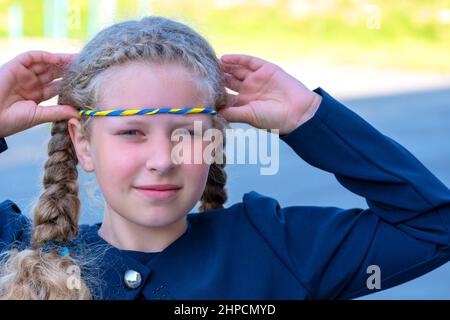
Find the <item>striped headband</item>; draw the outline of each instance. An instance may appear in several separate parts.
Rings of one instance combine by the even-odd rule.
[[[170,114],[186,114],[203,113],[207,114],[216,115],[217,111],[211,108],[149,108],[145,109],[136,109],[102,110],[82,110],[78,112],[82,116],[116,116],[139,115],[146,115],[161,114],[165,113]]]

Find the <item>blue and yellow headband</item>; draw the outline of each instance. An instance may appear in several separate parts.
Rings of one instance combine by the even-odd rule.
[[[217,111],[211,108],[149,108],[145,109],[134,109],[104,110],[83,110],[79,111],[81,116],[116,116],[139,115],[146,115],[161,114],[165,113],[170,114],[186,114],[203,113],[207,114],[216,115]]]

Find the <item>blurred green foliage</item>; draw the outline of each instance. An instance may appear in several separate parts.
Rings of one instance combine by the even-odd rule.
[[[189,24],[207,37],[219,53],[235,51],[259,54],[267,58],[292,59],[308,55],[341,63],[360,63],[446,71],[450,71],[450,0],[379,0],[375,1],[363,0],[274,0],[270,1],[246,0],[235,1],[201,0],[182,1],[178,0],[150,0],[152,14],[177,18]],[[6,39],[8,35],[8,9],[14,4],[19,5],[23,8],[25,37],[42,37],[44,33],[44,0],[0,0],[0,38]],[[89,0],[69,0],[70,19],[78,19],[75,28],[73,23],[67,32],[70,38],[86,41],[89,37],[88,30],[90,5]],[[140,17],[146,14],[139,10],[142,0],[116,0],[116,21]]]

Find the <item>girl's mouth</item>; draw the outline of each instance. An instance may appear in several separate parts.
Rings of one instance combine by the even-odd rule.
[[[181,188],[180,186],[172,185],[155,185],[153,186],[145,186],[135,187],[136,190],[141,194],[149,198],[160,200],[166,200],[170,199],[176,195]]]

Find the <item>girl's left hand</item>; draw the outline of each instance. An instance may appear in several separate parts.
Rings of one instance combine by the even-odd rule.
[[[279,135],[286,135],[314,116],[321,102],[321,96],[310,90],[302,83],[287,73],[279,66],[259,58],[247,55],[237,54],[227,54],[220,58],[222,68],[225,73],[226,86],[239,94],[228,94],[226,107],[218,110],[219,114],[230,122],[243,122],[260,129],[279,129]]]

